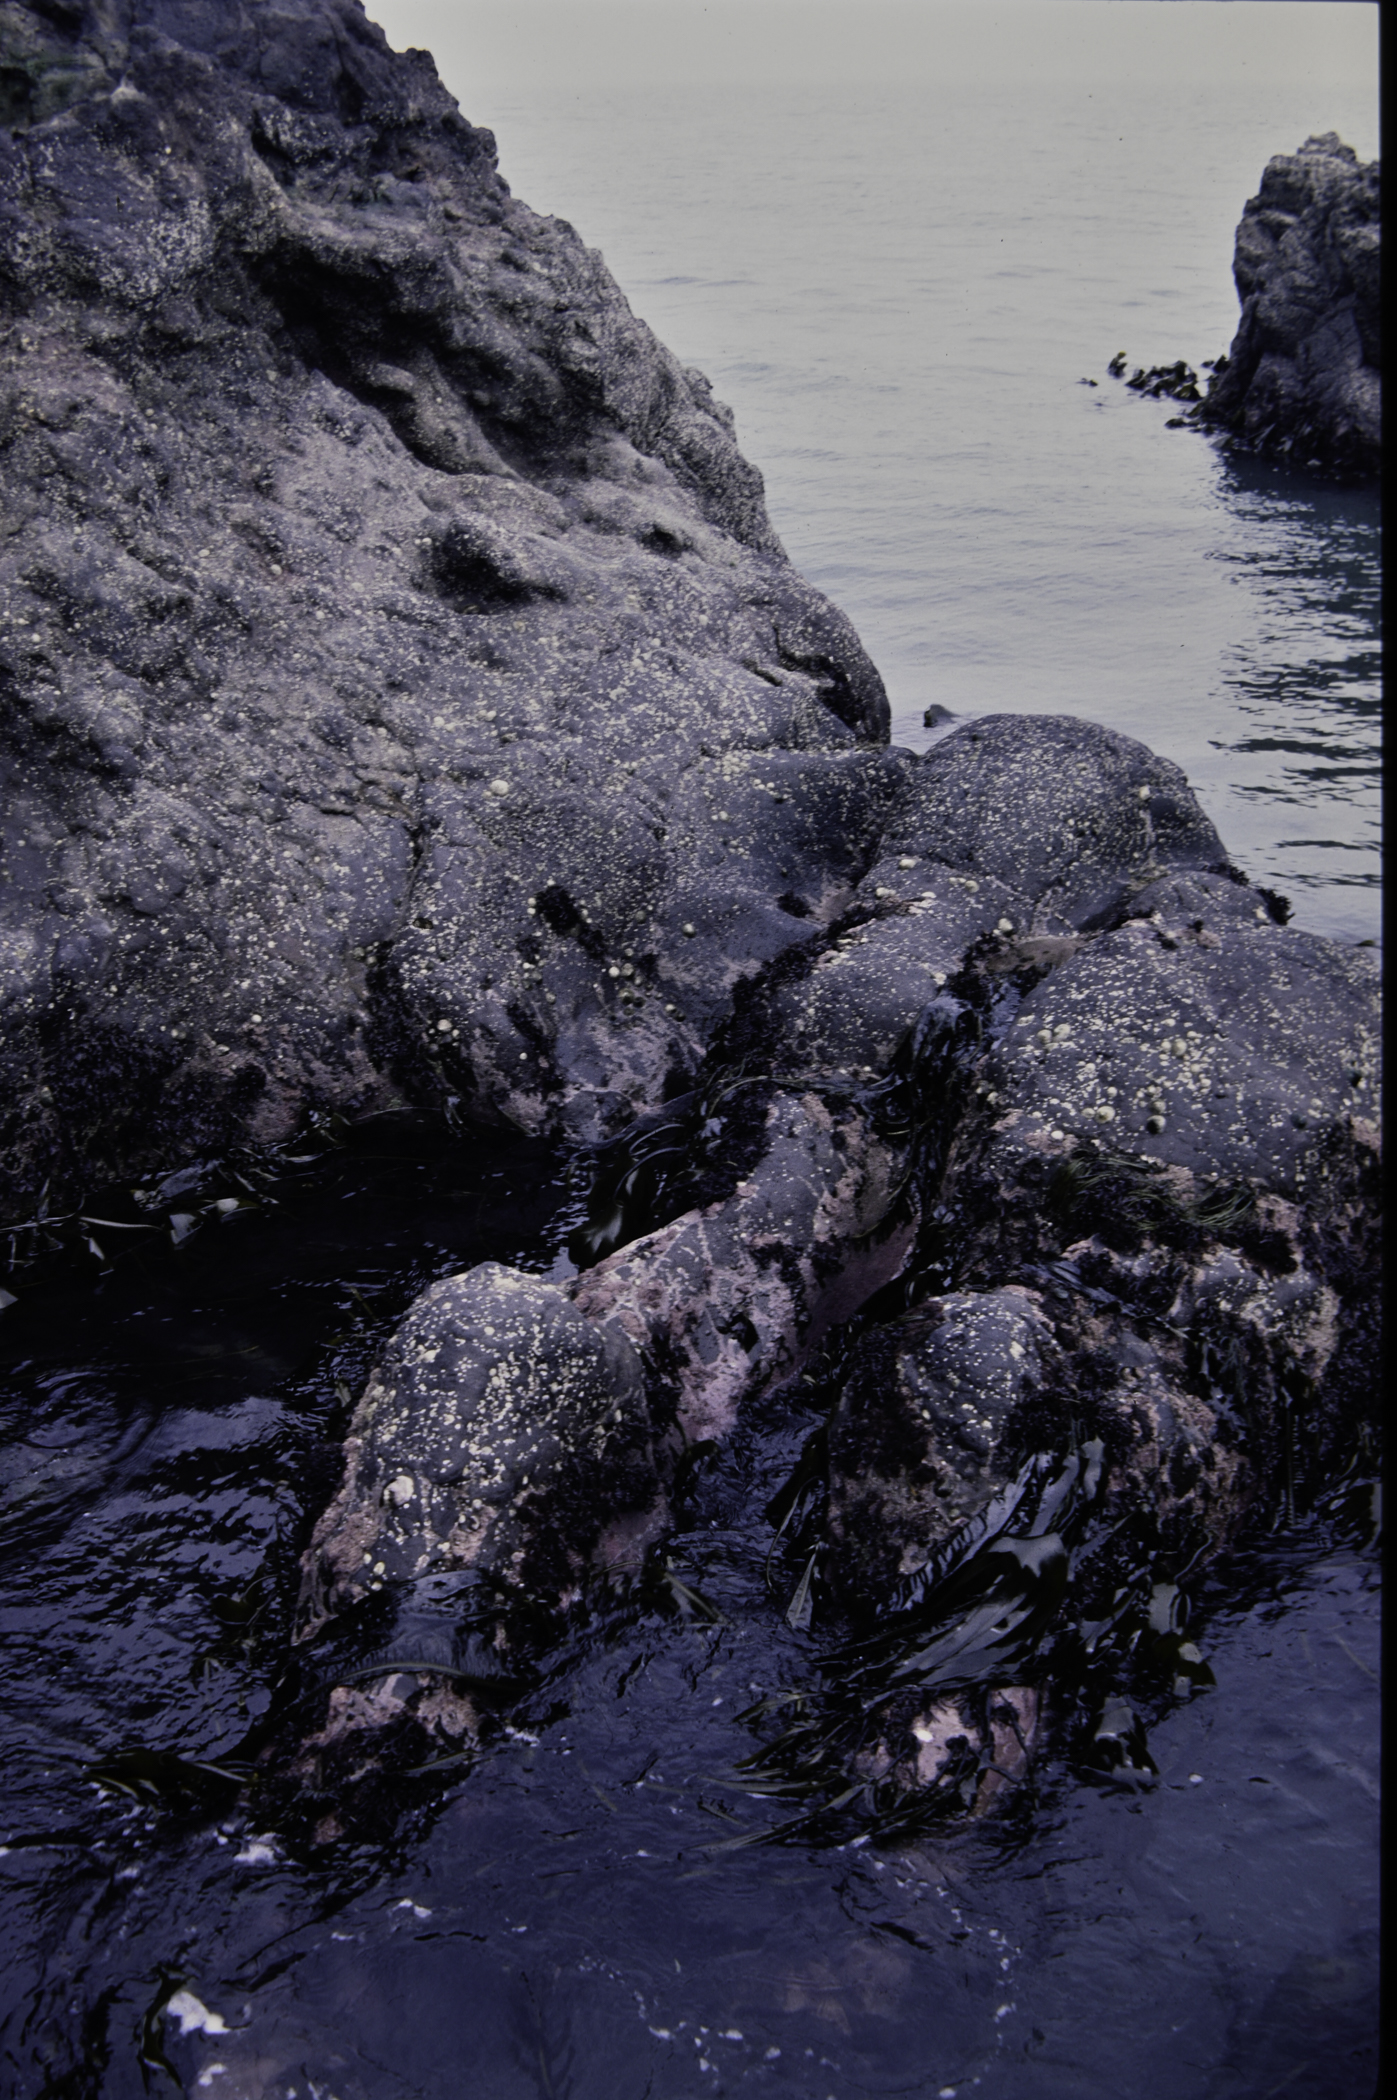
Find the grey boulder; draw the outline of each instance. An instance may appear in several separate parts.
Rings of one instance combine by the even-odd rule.
[[[1276,922],[1258,892],[1219,877],[1162,880],[1136,893],[1125,922],[1086,944],[1029,991],[976,1081],[988,1118],[972,1171],[1006,1192],[1031,1161],[1043,1165],[1119,1147],[1193,1185],[1240,1181],[1291,1200],[1323,1205],[1338,1151],[1376,1147],[1374,1111],[1380,1070],[1378,975],[1370,956]]]
[[[839,908],[865,872],[894,785],[883,687],[847,620],[792,570],[765,516],[760,475],[737,450],[730,413],[637,321],[595,251],[509,194],[490,134],[465,122],[423,53],[393,54],[355,0],[40,5],[6,8],[7,98],[0,121],[0,611],[0,785],[7,811],[0,899],[0,1204],[22,1217],[45,1185],[56,1208],[103,1178],[160,1172],[204,1148],[283,1142],[309,1112],[359,1114],[406,1099],[521,1127],[597,1136],[695,1068],[743,982]]]
[[[981,718],[941,740],[915,767],[882,842],[883,855],[925,856],[957,870],[1005,885],[1026,901],[1036,929],[1047,933],[1087,929],[1106,922],[1136,889],[1168,868],[1208,868],[1226,862],[1222,842],[1198,805],[1180,768],[1124,735],[1070,716],[1003,716]]]

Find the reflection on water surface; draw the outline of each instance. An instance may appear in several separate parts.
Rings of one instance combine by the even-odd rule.
[[[1234,534],[1214,555],[1254,602],[1243,636],[1221,655],[1222,719],[1230,733],[1210,740],[1217,757],[1210,809],[1230,849],[1255,880],[1286,889],[1303,924],[1318,923],[1342,939],[1374,936],[1381,881],[1381,596],[1379,499],[1376,492],[1339,489],[1238,458],[1223,464],[1218,493]],[[1329,893],[1357,892],[1347,903]]]

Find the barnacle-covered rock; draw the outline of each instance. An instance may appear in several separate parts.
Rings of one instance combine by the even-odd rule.
[[[1033,912],[1025,897],[992,878],[961,874],[936,863],[900,856],[880,861],[858,889],[853,907],[837,936],[805,951],[805,970],[774,972],[762,1019],[790,1071],[849,1077],[884,1073],[930,1000],[959,968],[968,949],[1006,924],[1029,928]]]
[[[1225,867],[1224,847],[1177,767],[1120,733],[1068,717],[998,716],[975,720],[917,759],[902,755],[875,855],[831,937],[823,931],[771,972],[753,1004],[769,1037],[781,1045],[788,1065],[831,1075],[885,1072],[925,1008],[974,950],[992,975],[1048,971],[1075,951],[1083,929],[1111,923],[1138,890],[1171,873]]]
[[[1133,891],[1170,870],[1217,868],[1226,858],[1222,843],[1178,767],[1130,737],[1068,716],[988,716],[951,733],[918,761],[882,837],[881,857],[923,857],[1015,891],[1033,911],[1033,925],[1015,930],[1057,934],[1108,924]]]
[[[306,1556],[298,1636],[309,1639],[330,1616],[364,1595],[464,1567],[486,1570],[555,1602],[594,1565],[629,1564],[664,1510],[639,1360],[622,1334],[585,1319],[558,1287],[489,1262],[431,1287],[414,1305],[372,1376],[350,1424],[342,1488],[318,1523]]]
[[[1129,1234],[1149,1181],[1160,1190],[1159,1224],[1167,1227],[1165,1189],[1176,1205],[1201,1202],[1219,1182],[1267,1192],[1321,1213],[1356,1200],[1364,1162],[1374,1159],[1380,1055],[1378,977],[1368,954],[1280,924],[1261,893],[1219,877],[1174,877],[1136,892],[1126,921],[1081,948],[1027,993],[1003,1038],[987,1053],[978,1076],[982,1116],[979,1133],[965,1138],[955,1181],[960,1202],[985,1206],[985,1230],[1002,1252],[1016,1214],[1045,1247],[1066,1223]],[[1120,1154],[1137,1163],[1138,1203],[1112,1190],[1110,1161]]]
[[[946,1806],[983,1815],[1007,1785],[1012,1786],[1026,1775],[1039,1738],[1040,1693],[1032,1686],[1007,1686],[943,1696],[908,1715],[883,1716],[883,1730],[854,1761],[854,1771],[884,1792],[941,1796]]]

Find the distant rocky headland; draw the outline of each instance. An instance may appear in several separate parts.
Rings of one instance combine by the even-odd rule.
[[[1196,1667],[1164,1589],[1281,1496],[1312,1499],[1363,1442],[1374,1390],[1377,987],[1369,956],[1293,928],[1284,901],[1247,884],[1175,766],[1126,738],[1069,717],[1000,716],[958,728],[924,757],[889,747],[886,694],[849,621],[790,567],[724,406],[653,337],[574,229],[517,201],[422,52],[394,56],[355,0],[5,0],[0,78],[0,782],[0,1170],[7,1221],[79,1219],[94,1190],[119,1185],[162,1221],[183,1162],[244,1149],[272,1159],[308,1128],[411,1105],[592,1149],[592,1202],[561,1281],[490,1264],[437,1284],[411,1309],[348,1420],[343,1479],[307,1547],[296,1632],[304,1643],[384,1593],[438,1599],[475,1580],[519,1597],[546,1614],[642,1568],[668,1529],[675,1473],[819,1360],[837,1398],[800,1488],[818,1535],[793,1610],[883,1625],[885,1697],[860,1691],[853,1768],[893,1788],[936,1788],[974,1742],[984,1773],[1021,1771],[1037,1726],[1040,1640],[1061,1607],[1146,1631],[1169,1679]],[[1359,208],[1377,179],[1326,140],[1272,166],[1247,222],[1244,325],[1208,403],[1258,444],[1282,419],[1345,459],[1376,443],[1375,228]],[[300,1770],[330,1801],[344,1735],[377,1726],[458,1742],[477,1726],[479,1693],[402,1662],[375,1689],[341,1686]],[[1102,1742],[1128,1764],[1129,1729],[1102,1721]]]
[[[1195,404],[1177,422],[1216,433],[1230,446],[1344,479],[1375,478],[1381,464],[1380,162],[1365,164],[1332,132],[1308,138],[1295,154],[1274,156],[1266,165],[1259,193],[1247,202],[1237,232],[1233,271],[1243,313],[1229,353],[1213,362],[1205,393],[1199,394],[1199,375],[1183,363],[1134,372],[1125,383],[1139,392]],[[1109,369],[1124,378],[1127,360],[1119,353]]]

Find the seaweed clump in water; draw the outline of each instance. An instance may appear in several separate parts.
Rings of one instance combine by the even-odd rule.
[[[1140,1717],[1124,1692],[1127,1679],[1180,1697],[1212,1682],[1212,1672],[1185,1629],[1187,1609],[1178,1581],[1164,1581],[1143,1537],[1128,1541],[1098,1518],[1104,1449],[1092,1438],[1062,1454],[1034,1453],[1007,1487],[924,1567],[895,1586],[869,1632],[818,1657],[819,1689],[784,1690],[748,1709],[744,1719],[755,1726],[782,1712],[789,1725],[737,1768],[731,1784],[755,1796],[801,1804],[796,1817],[734,1842],[894,1841],[987,1809],[1006,1785],[1025,1781],[1050,1689],[1084,1772],[1125,1784],[1147,1783],[1153,1774]],[[791,1507],[810,1493],[808,1459]]]

